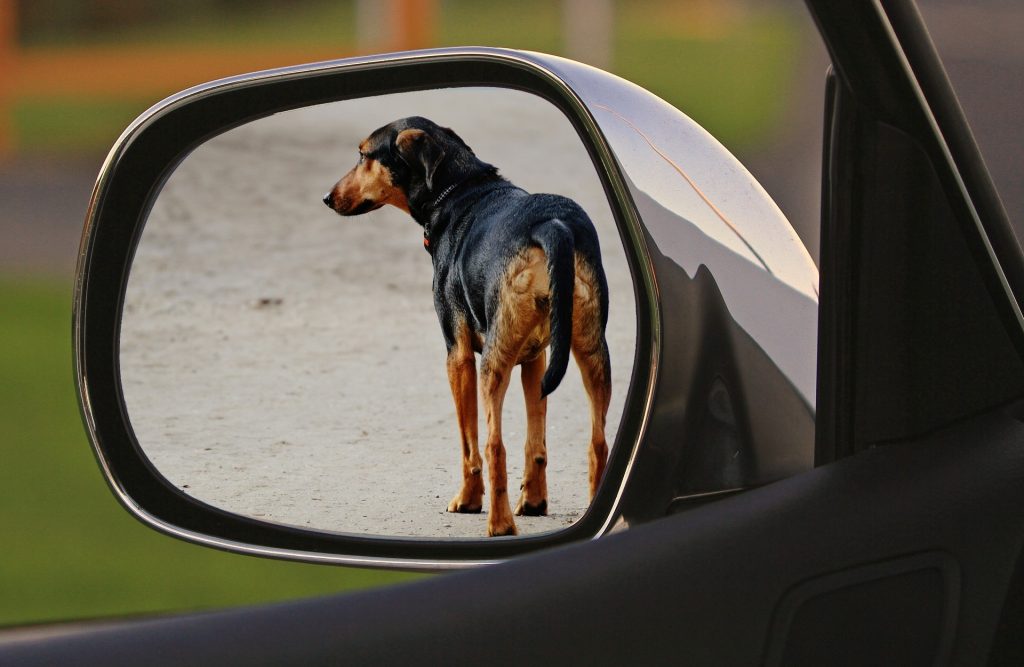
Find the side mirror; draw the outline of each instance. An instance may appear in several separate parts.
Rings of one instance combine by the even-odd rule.
[[[77,377],[83,414],[101,467],[122,504],[142,521],[169,534],[219,548],[301,560],[405,568],[465,567],[603,534],[806,470],[813,466],[818,271],[782,213],[738,161],[695,122],[648,92],[605,72],[549,55],[477,47],[413,52],[255,73],[186,90],[149,110],[125,131],[102,167],[86,222],[76,288],[74,327]]]

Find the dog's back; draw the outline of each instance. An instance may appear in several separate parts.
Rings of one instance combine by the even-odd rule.
[[[542,384],[542,395],[547,395],[557,387],[565,373],[571,348],[573,295],[577,264],[582,262],[595,282],[600,314],[600,327],[602,334],[607,324],[608,308],[607,284],[600,258],[600,248],[596,229],[584,210],[571,199],[555,194],[530,194],[505,182],[507,187],[495,187],[477,197],[472,206],[466,210],[453,268],[455,273],[452,277],[461,288],[474,329],[482,334],[490,330],[500,301],[499,296],[513,259],[526,253],[532,247],[539,247],[545,253],[550,283],[551,357]]]

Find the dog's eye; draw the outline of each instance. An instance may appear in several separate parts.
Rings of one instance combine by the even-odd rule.
[[[365,159],[366,156],[361,152],[360,151],[358,155],[359,157],[359,163],[362,163]]]

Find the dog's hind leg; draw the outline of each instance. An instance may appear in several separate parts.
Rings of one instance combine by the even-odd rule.
[[[608,448],[605,437],[605,424],[611,397],[611,371],[609,354],[602,323],[600,289],[596,275],[586,264],[577,260],[574,296],[572,351],[581,372],[582,380],[590,402],[592,430],[589,457],[589,483],[591,500],[595,494],[605,468]]]
[[[541,378],[544,373],[543,342],[549,335],[544,324],[548,315],[550,296],[545,254],[538,248],[532,248],[510,261],[504,276],[486,340],[483,349],[481,363],[481,378],[488,433],[486,449],[492,493],[488,523],[488,535],[515,535],[516,530],[508,499],[505,451],[501,436],[501,411],[512,368],[523,361],[522,376],[526,393],[528,410],[533,406],[533,418],[528,426],[528,449],[534,443],[544,447],[543,422],[546,405],[541,398]]]
[[[487,344],[484,349],[481,362],[481,382],[488,435],[485,447],[491,490],[487,528],[487,536],[517,535],[508,497],[505,449],[502,441],[501,430],[501,416],[504,398],[509,382],[509,376],[513,365],[508,355],[497,349],[503,346]]]
[[[602,346],[601,351],[589,352],[581,352],[574,347],[574,355],[580,368],[584,386],[590,399],[592,432],[589,456],[589,479],[590,497],[593,499],[605,468],[608,450],[605,435],[606,418],[611,396],[610,374],[605,370],[608,364],[607,346]]]
[[[542,350],[537,357],[521,364],[521,377],[525,401],[527,422],[524,470],[521,495],[514,511],[516,515],[538,516],[547,514],[547,501],[546,472],[547,458],[545,436],[546,398],[541,398],[541,380],[546,368],[546,353]]]
[[[447,362],[447,370],[456,410],[461,445],[462,461],[462,488],[449,503],[447,511],[462,513],[477,513],[481,511],[484,488],[482,472],[482,462],[478,445],[478,423],[476,369],[475,358],[468,330],[463,324],[457,333],[455,342],[449,351]]]

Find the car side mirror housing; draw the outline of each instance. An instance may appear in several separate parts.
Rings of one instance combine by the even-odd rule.
[[[85,423],[102,470],[121,504],[146,524],[180,538],[237,552],[318,562],[414,569],[467,567],[604,534],[807,470],[813,466],[818,276],[812,260],[778,207],[739,162],[697,123],[653,94],[605,72],[558,57],[503,49],[457,48],[358,58],[251,74],[193,87],[154,106],[125,130],[102,166],[86,219],[73,304],[76,375]],[[517,366],[526,399],[523,418],[504,424],[507,477],[493,477],[500,464],[488,438],[504,410],[485,393]],[[495,333],[498,312],[525,292],[536,314],[498,373],[488,357],[511,335]],[[487,252],[446,235],[479,218],[484,194],[492,209],[517,211],[500,227],[511,231]],[[517,536],[486,537],[495,524],[502,479],[516,512]],[[465,303],[443,291],[444,277],[467,247],[459,285],[498,285],[500,294],[466,287]],[[553,258],[564,227],[576,234],[570,283],[562,282]],[[561,355],[569,370],[547,397],[531,396],[531,385]],[[532,223],[519,227],[528,208],[512,206],[523,189],[557,194],[528,201]],[[590,359],[605,338],[612,370]],[[607,378],[611,396],[595,401],[595,383]],[[463,381],[457,364],[473,362],[476,375]],[[539,475],[545,476],[552,495],[535,496]],[[462,171],[472,159],[499,172]],[[603,259],[604,283],[588,257]],[[484,500],[469,491],[479,474]],[[594,242],[577,219],[593,221]],[[608,455],[593,452],[606,436]]]

